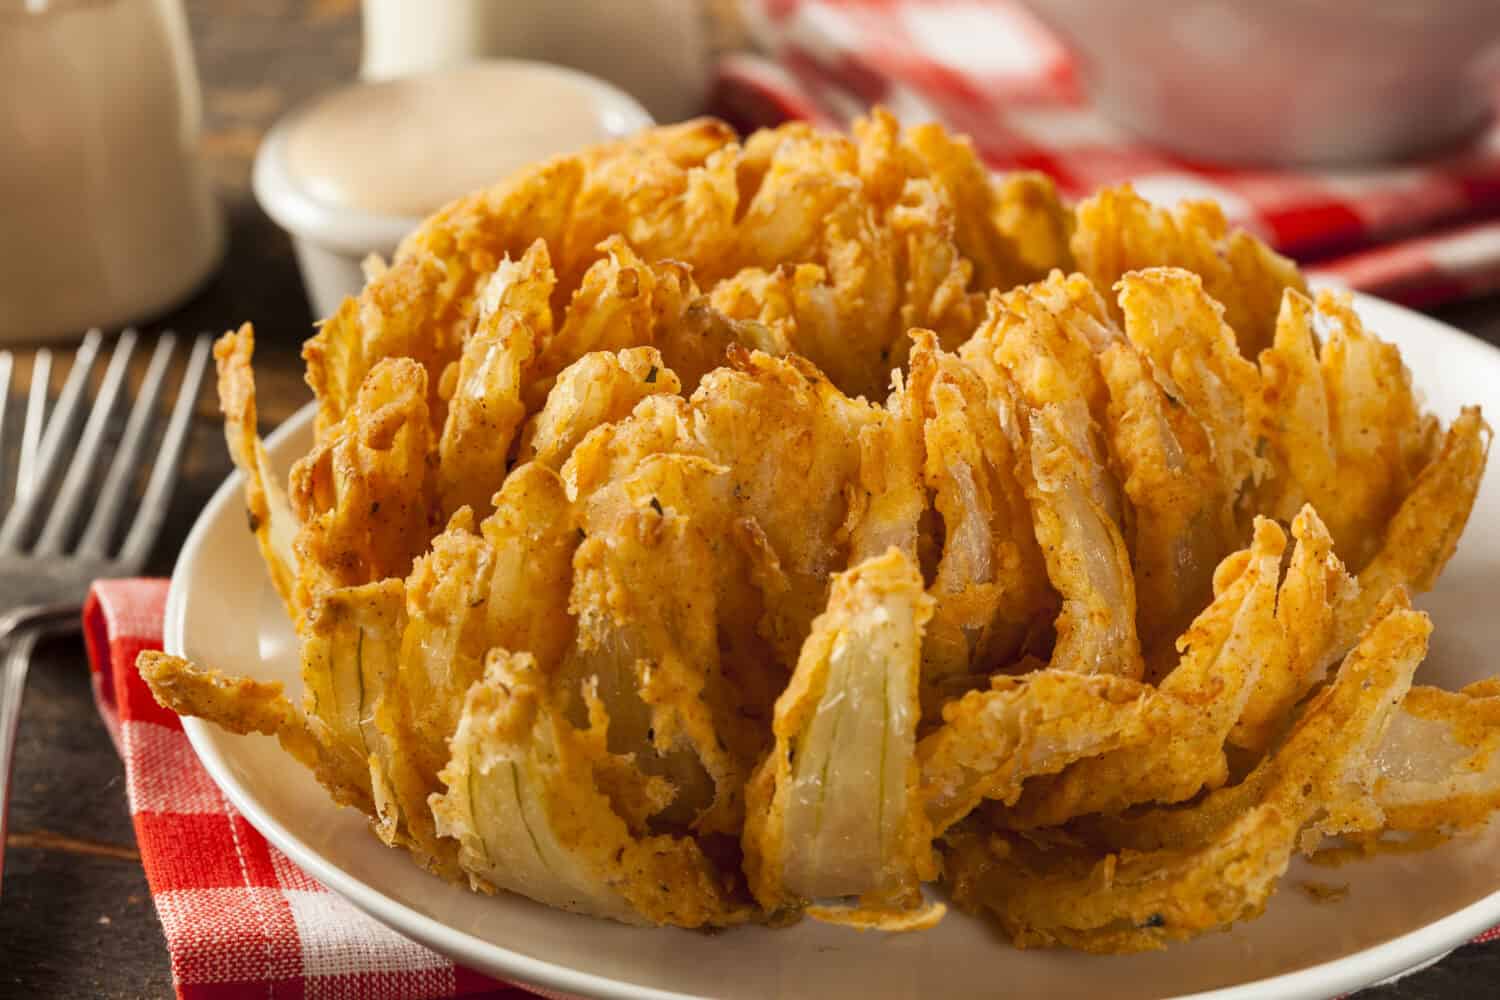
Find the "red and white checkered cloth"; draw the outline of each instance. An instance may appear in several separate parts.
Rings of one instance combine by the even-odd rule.
[[[225,798],[196,758],[176,715],[158,705],[133,665],[141,649],[160,649],[167,580],[104,580],[95,585],[84,610],[84,630],[99,710],[124,760],[129,803],[141,857],[169,951],[178,996],[186,1000],[312,1000],[420,1000],[455,997],[534,1000],[534,995],[464,968],[384,927],[311,879],[253,829]]]
[[[1020,6],[1008,0],[741,0],[749,31],[763,56],[732,56],[723,65],[716,109],[744,128],[796,118],[841,125],[872,104],[883,103],[905,121],[938,120],[972,137],[980,154],[994,169],[1029,168],[1044,171],[1070,196],[1082,197],[1103,186],[1131,181],[1144,196],[1167,204],[1183,198],[1213,198],[1236,221],[1325,277],[1418,307],[1500,289],[1500,123],[1462,148],[1419,163],[1340,170],[1241,169],[1191,162],[1143,144],[1106,120],[1088,104],[1068,51]]]

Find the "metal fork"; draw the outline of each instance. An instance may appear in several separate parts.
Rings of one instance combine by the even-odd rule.
[[[45,414],[52,356],[44,348],[35,359],[11,503],[0,525],[0,671],[0,873],[3,867],[10,773],[20,705],[31,651],[43,633],[78,627],[82,603],[92,582],[101,578],[131,576],[140,573],[163,524],[210,356],[211,342],[206,334],[195,339],[150,472],[138,502],[131,495],[142,467],[142,456],[154,428],[177,338],[169,333],[159,337],[138,395],[130,409],[103,483],[94,488],[127,381],[129,360],[138,340],[134,330],[120,335],[90,408],[86,399],[91,376],[100,357],[101,335],[96,329],[85,336],[49,419]],[[0,352],[0,447],[5,443],[5,420],[13,363],[10,352]],[[122,516],[133,507],[134,515],[122,541],[115,543]],[[77,522],[86,505],[92,505],[88,521],[74,542]]]

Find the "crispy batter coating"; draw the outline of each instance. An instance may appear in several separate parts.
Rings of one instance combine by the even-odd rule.
[[[734,898],[733,886],[690,838],[632,833],[596,785],[595,769],[610,756],[605,744],[610,721],[602,705],[594,698],[584,727],[572,725],[552,699],[546,679],[530,655],[494,650],[487,656],[484,678],[470,687],[452,743],[452,759],[442,775],[448,791],[432,800],[440,831],[459,842],[458,860],[477,889],[508,889],[561,908],[638,924],[669,924],[688,927],[721,926],[744,921],[749,909]]]
[[[560,373],[541,410],[530,420],[522,437],[519,456],[520,462],[537,461],[557,471],[585,436],[596,427],[626,419],[640,399],[657,394],[679,395],[683,387],[676,373],[665,365],[660,352],[652,347],[632,347],[614,353],[603,351],[585,354]]]
[[[1294,706],[1323,678],[1329,665],[1348,647],[1339,643],[1336,619],[1356,598],[1360,588],[1333,553],[1330,535],[1311,506],[1304,507],[1291,525],[1296,544],[1277,598],[1276,616],[1284,653],[1268,660],[1230,736],[1231,743],[1252,751],[1264,751],[1289,723]]]
[[[605,255],[586,271],[553,338],[546,344],[528,391],[536,404],[545,399],[558,372],[592,351],[618,351],[642,345],[657,345],[666,363],[691,387],[704,372],[721,364],[731,328],[722,326],[718,355],[693,350],[709,330],[696,330],[691,338],[683,331],[689,306],[698,299],[698,291],[686,269],[673,262],[647,263],[622,239],[615,235],[599,246]]]
[[[464,343],[451,392],[444,393],[449,405],[438,443],[438,492],[443,511],[452,512],[465,505],[481,515],[489,513],[490,499],[506,475],[512,444],[527,411],[522,396],[535,357],[551,335],[551,314],[547,303],[554,281],[544,244],[536,243],[519,263],[501,262],[482,292],[477,326]]]
[[[1340,615],[1341,635],[1346,644],[1369,616],[1378,595],[1400,585],[1420,593],[1431,588],[1454,551],[1468,519],[1482,479],[1493,434],[1477,407],[1468,407],[1450,427],[1436,456],[1421,474],[1387,526],[1380,549],[1358,574],[1360,589],[1358,599],[1347,604]]]
[[[1227,495],[1236,499],[1246,484],[1263,476],[1257,452],[1254,420],[1260,384],[1257,368],[1239,354],[1232,329],[1223,321],[1224,308],[1208,295],[1203,279],[1194,273],[1174,268],[1153,268],[1124,275],[1118,285],[1126,335],[1148,360],[1164,392],[1187,409],[1207,435],[1209,452]]]
[[[371,372],[336,433],[330,433],[292,468],[290,488],[291,507],[300,525],[295,544],[299,574],[294,602],[305,610],[327,590],[405,576],[415,557],[424,550],[437,522],[432,477],[432,444],[427,405],[425,370],[408,358],[383,359]]]
[[[1232,493],[1217,472],[1203,427],[1155,381],[1146,358],[1126,342],[1115,342],[1103,351],[1099,361],[1109,394],[1105,425],[1110,453],[1121,474],[1123,491],[1133,512],[1128,541],[1135,576],[1138,630],[1152,676],[1160,676],[1176,661],[1170,645],[1210,598],[1213,569],[1238,543]]]
[[[184,659],[148,649],[138,656],[136,666],[160,703],[182,715],[211,718],[220,726],[234,733],[276,735],[290,726],[301,724],[297,710],[285,696],[280,683],[256,681],[248,678],[230,678],[217,671],[197,667]]]
[[[340,589],[320,595],[309,609],[302,644],[302,675],[307,726],[340,781],[367,794],[373,807],[372,827],[387,844],[407,847],[425,868],[451,877],[455,873],[453,843],[438,839],[426,799],[435,788],[423,777],[402,665],[403,635],[407,626],[404,585],[398,578]]]
[[[1097,355],[1121,337],[1099,296],[1084,278],[1055,272],[1046,279],[1003,295],[992,293],[986,322],[958,352],[978,372],[998,399],[1015,398],[1017,437],[1024,441],[1024,457],[1017,466],[1051,585],[1062,598],[1053,663],[1063,669],[1141,677],[1144,668],[1136,627],[1136,596],[1124,534],[1133,515],[1125,504],[1120,485],[1109,463],[1101,424],[1105,421],[1108,395]]]
[[[324,745],[314,737],[302,712],[284,695],[280,684],[226,676],[219,671],[195,665],[186,659],[147,649],[138,655],[136,666],[159,703],[181,715],[205,718],[231,732],[275,735],[283,749],[311,771],[338,804],[354,806],[372,817],[375,809],[367,791],[358,784],[346,784]]]
[[[923,478],[944,531],[930,591],[937,604],[923,647],[922,696],[929,715],[954,683],[975,672],[992,669],[1015,660],[1035,623],[1055,606],[1041,549],[1032,530],[1024,488],[1016,472],[1021,449],[1004,428],[1016,418],[1008,395],[992,395],[981,379],[953,355],[939,349],[931,333],[916,330],[908,387],[922,413]]]
[[[957,213],[956,243],[963,255],[973,262],[975,287],[1004,289],[1040,279],[1056,268],[1071,270],[1072,258],[1069,241],[1073,227],[1073,214],[1061,203],[1051,179],[1038,173],[1021,172],[995,177],[983,166],[967,137],[953,135],[934,122],[908,129],[903,142],[921,161],[926,171],[947,193]]]
[[[737,832],[743,817],[743,787],[750,765],[747,755],[761,749],[731,736],[739,721],[718,654],[718,585],[708,568],[729,490],[727,469],[688,455],[655,455],[625,481],[625,511],[613,512],[609,522],[586,521],[584,539],[574,555],[569,610],[577,616],[579,638],[559,681],[566,691],[594,678],[598,699],[611,718],[610,747],[617,753],[634,753],[637,768],[668,779],[677,790],[672,806],[660,816],[663,822],[715,833]]]
[[[1005,823],[1021,828],[1052,826],[1091,812],[1116,812],[1141,802],[1178,802],[1223,784],[1229,773],[1223,746],[1267,666],[1286,654],[1275,616],[1276,591],[1285,536],[1273,522],[1260,520],[1252,548],[1225,559],[1216,575],[1216,598],[1176,643],[1182,658],[1143,707],[1144,743],[1078,761],[1062,773],[1030,784],[1014,807],[1005,810]]]
[[[1486,821],[1500,804],[1500,694],[1493,681],[1483,681],[1455,693],[1431,687],[1414,687],[1406,696],[1374,758],[1374,798],[1384,816],[1384,829],[1398,832],[1449,831],[1476,826]]]
[[[272,686],[148,654],[141,670],[165,704],[239,731],[270,732],[342,802],[362,810],[378,836],[444,877],[630,923],[709,927],[815,919],[894,932],[932,927],[945,908],[923,895],[940,846],[956,899],[995,917],[1017,942],[1131,951],[1224,926],[1258,912],[1292,850],[1337,832],[1366,845],[1466,829],[1500,806],[1500,686],[1405,691],[1427,635],[1403,594],[1431,587],[1455,547],[1481,485],[1491,434],[1476,408],[1444,427],[1423,409],[1400,358],[1335,295],[1309,301],[1296,269],[1202,203],[1166,212],[1119,188],[1070,208],[1037,174],[990,175],[967,140],[875,110],[845,137],[794,123],[745,138],[708,118],[666,127],[529,168],[436,212],[321,327],[303,351],[318,406],[313,448],[296,465],[284,500],[257,437],[250,328],[224,336],[216,349],[228,445],[244,477],[252,530],[299,631],[305,696],[299,708]]]
[[[820,341],[798,331],[797,343],[810,349],[808,355],[837,384],[854,394],[872,394],[882,390],[905,329],[900,325],[901,285],[897,256],[902,242],[879,212],[873,209],[857,171],[858,152],[850,140],[808,130],[790,130],[772,146],[757,187],[745,204],[738,224],[734,271],[744,267],[767,269],[799,264],[815,264],[821,272],[812,300],[830,313],[823,318]]]
[[[1318,297],[1319,312],[1332,319],[1333,330],[1319,354],[1329,406],[1329,426],[1337,461],[1337,501],[1329,505],[1333,537],[1352,566],[1363,568],[1381,537],[1381,527],[1392,518],[1415,478],[1432,457],[1437,430],[1435,418],[1421,414],[1410,379],[1396,348],[1365,331],[1348,298],[1325,292]]]
[[[706,457],[729,468],[742,505],[775,556],[775,566],[763,570],[776,580],[767,596],[768,617],[763,630],[786,663],[794,662],[816,612],[824,603],[830,574],[847,564],[850,493],[857,489],[861,466],[860,434],[881,421],[881,411],[859,399],[850,399],[810,364],[795,358],[783,361],[758,353],[732,353],[731,365],[707,376],[691,400],[694,447]]]
[[[1218,794],[1234,800],[1239,808],[1224,809],[1213,796],[1184,813],[1207,812],[1216,822],[1195,825],[1194,835],[1157,848],[1100,853],[1085,846],[966,831],[945,861],[960,906],[989,909],[1019,947],[1063,945],[1102,953],[1147,950],[1259,915],[1298,845],[1311,850],[1320,834],[1344,832],[1342,824],[1370,796],[1370,759],[1426,650],[1430,623],[1420,614],[1398,607],[1375,625],[1341,668],[1335,681],[1311,704],[1283,746],[1239,786]]]
[[[1333,682],[1314,695],[1278,747],[1241,782],[1221,788],[1190,805],[1162,807],[1090,817],[1073,825],[1074,832],[1090,843],[1131,851],[1153,851],[1198,841],[1249,813],[1273,783],[1282,779],[1288,765],[1297,765],[1294,750],[1300,747],[1317,756],[1330,748],[1317,746],[1320,737],[1307,734],[1307,716],[1330,697],[1330,691],[1343,682],[1351,664],[1366,662],[1375,653],[1400,659],[1415,655],[1418,662],[1432,624],[1423,615],[1413,613],[1404,590],[1389,593],[1370,626],[1339,668]],[[1382,719],[1373,718],[1361,739],[1367,740],[1361,756],[1347,768],[1344,787],[1324,795],[1318,829],[1327,834],[1359,834],[1382,830],[1387,821],[1376,794],[1380,786],[1382,755],[1389,766],[1403,750],[1390,741],[1399,740],[1407,690],[1403,685],[1389,695],[1390,712]],[[1301,847],[1308,854],[1316,848],[1316,839],[1310,837]],[[1435,753],[1436,770],[1453,761]]]
[[[1104,301],[1082,275],[1055,271],[1046,279],[1002,295],[992,293],[985,321],[966,348],[969,357],[987,347],[993,361],[1008,371],[1027,403],[1033,407],[1083,402],[1094,421],[1102,422],[1108,393],[1095,356],[1120,338],[1120,332],[1108,315]]]
[[[1254,359],[1271,341],[1284,290],[1306,291],[1306,285],[1293,263],[1241,229],[1230,230],[1220,207],[1209,201],[1186,201],[1170,212],[1149,204],[1126,185],[1102,190],[1078,205],[1071,247],[1077,266],[1106,297],[1126,273],[1164,266],[1184,269],[1200,276],[1208,294],[1224,306],[1224,317],[1244,358]]]
[[[254,329],[248,322],[237,331],[225,333],[215,344],[214,353],[218,375],[218,392],[224,419],[225,434],[231,459],[245,478],[245,501],[250,527],[273,582],[294,622],[301,619],[301,609],[296,597],[297,563],[294,545],[298,527],[285,494],[271,468],[258,432],[254,376],[251,366],[254,349]]]
[[[987,799],[1014,806],[1027,779],[1058,773],[1071,764],[1140,744],[1149,736],[1147,704],[1156,696],[1149,686],[1124,678],[1050,669],[1015,677],[996,676],[989,691],[973,691],[943,708],[943,725],[923,739],[918,748],[922,798],[935,835],[940,835]]]
[[[1305,295],[1289,290],[1281,304],[1272,345],[1260,352],[1261,399],[1256,411],[1259,436],[1266,441],[1271,471],[1261,485],[1255,502],[1270,515],[1287,520],[1305,503],[1310,503],[1327,517],[1336,517],[1335,508],[1339,505],[1337,455],[1332,436],[1329,413],[1329,401],[1319,357],[1320,345],[1314,327],[1314,305]]]
[[[733,253],[736,235],[735,218],[742,205],[734,131],[722,122],[703,118],[655,129],[619,143],[596,148],[582,154],[586,175],[561,238],[553,244],[562,250],[561,276],[564,289],[576,288],[586,268],[599,256],[599,244],[618,234],[646,260],[682,260],[700,271],[700,280],[711,280]]]
[[[366,376],[385,358],[411,358],[425,368],[434,431],[442,425],[445,410],[438,394],[444,370],[457,359],[475,320],[480,287],[507,257],[518,258],[539,239],[556,247],[585,174],[579,162],[564,158],[525,170],[497,186],[450,204],[404,240],[393,263],[370,280],[357,298],[347,298],[304,347],[308,381],[318,399],[317,440],[335,432],[355,402]],[[505,226],[492,226],[494,217],[508,220]]]
[[[777,702],[774,729],[777,743],[753,779],[744,836],[745,868],[757,900],[770,911],[803,901],[855,897],[864,913],[885,907],[899,913],[921,908],[920,882],[933,877],[929,827],[919,798],[914,736],[919,715],[918,680],[922,634],[933,604],[911,559],[895,548],[834,577],[827,610],[815,621],[789,684]],[[825,918],[837,915],[834,907],[812,912]]]
[[[860,455],[858,481],[849,493],[845,524],[849,534],[850,564],[856,564],[896,547],[915,562],[920,556],[923,515],[928,512],[928,497],[924,487],[924,416],[920,379],[893,375],[894,387],[884,410],[872,424],[859,430]],[[921,345],[923,331],[913,331],[914,337]]]
[[[908,348],[907,331],[916,326],[934,330],[948,350],[966,339],[978,320],[984,289],[1005,289],[1071,263],[1066,244],[1071,218],[1049,181],[1032,174],[992,180],[968,144],[933,126],[918,126],[903,133],[889,114],[879,110],[854,125],[853,141],[793,124],[749,139],[740,166],[742,211],[731,268],[691,261],[706,279],[714,306],[735,318],[757,320],[771,331],[771,341],[748,340],[746,344],[776,353],[791,349],[810,359],[847,393],[872,397],[886,388],[891,368],[902,365]]]
[[[447,741],[454,731],[464,692],[481,677],[483,658],[491,648],[526,648],[547,669],[556,670],[573,639],[574,625],[566,610],[573,554],[577,544],[575,517],[558,476],[541,465],[527,464],[508,477],[496,497],[494,512],[475,529],[472,512],[462,507],[413,567],[405,586],[407,623],[401,656],[421,770],[432,781],[448,758]]]
[[[1333,326],[1329,338],[1320,345],[1314,327],[1314,308],[1304,297],[1289,291],[1281,309],[1274,345],[1261,355],[1260,433],[1268,444],[1269,474],[1256,499],[1256,505],[1285,519],[1304,503],[1311,503],[1327,524],[1337,550],[1353,569],[1363,569],[1381,547],[1384,532],[1424,468],[1438,455],[1440,430],[1434,417],[1422,413],[1397,350],[1365,330],[1346,299],[1324,292],[1318,297],[1317,312]]]
[[[1089,673],[1106,673],[1138,679],[1145,670],[1136,629],[1136,598],[1128,551],[1119,527],[1090,489],[1089,470],[1097,468],[1078,429],[1077,416],[1058,404],[1049,404],[1030,414],[1028,433],[1029,469],[1022,467],[1035,528],[1052,583],[1062,598],[1062,608],[1056,623],[1057,642],[1052,661],[1057,668]]]

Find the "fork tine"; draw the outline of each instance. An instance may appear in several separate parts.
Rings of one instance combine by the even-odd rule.
[[[35,473],[28,482],[19,485],[15,502],[0,527],[0,551],[16,551],[30,528],[41,505],[46,488],[56,475],[62,454],[81,413],[80,407],[97,354],[102,334],[95,328],[85,336],[59,398],[52,418],[48,423],[41,440],[35,465]]]
[[[132,329],[123,332],[118,340],[68,468],[33,552],[37,556],[47,557],[61,554],[76,520],[87,486],[97,470],[106,430],[114,414],[120,393],[126,382],[129,361],[137,339],[137,333]]]
[[[132,407],[113,461],[77,550],[79,557],[97,559],[106,558],[111,538],[124,506],[125,494],[138,470],[140,455],[157,411],[158,402],[175,346],[175,335],[165,332],[158,340],[138,396]]]
[[[134,522],[123,544],[119,560],[126,572],[136,572],[143,565],[158,534],[167,511],[171,488],[176,480],[179,463],[186,443],[196,402],[200,393],[211,352],[212,338],[206,334],[200,334],[195,340],[187,365],[177,399],[165,430],[160,449]]]
[[[45,422],[46,405],[50,384],[52,354],[50,349],[42,348],[37,353],[33,366],[30,393],[27,399],[27,407],[17,472],[16,490],[17,496],[34,475],[37,453]]]

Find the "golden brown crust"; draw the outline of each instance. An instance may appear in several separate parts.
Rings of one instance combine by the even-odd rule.
[[[245,501],[249,523],[273,582],[294,621],[300,619],[300,607],[295,597],[297,567],[290,540],[295,529],[286,499],[276,482],[258,434],[254,377],[251,365],[254,349],[254,329],[246,322],[239,330],[225,333],[214,345],[217,370],[217,384],[230,458],[245,477]]]
[[[297,709],[275,688],[148,656],[142,667],[164,701],[234,728],[274,733],[339,799],[368,813],[377,835],[443,875],[629,923],[710,926],[811,917],[861,928],[923,930],[943,914],[922,895],[940,844],[961,898],[990,910],[1018,941],[1111,950],[1153,946],[1255,914],[1297,844],[1334,831],[1364,838],[1465,827],[1500,803],[1494,688],[1409,696],[1393,714],[1350,697],[1346,674],[1396,697],[1420,644],[1401,587],[1430,587],[1455,546],[1485,469],[1490,433],[1476,410],[1444,429],[1421,409],[1399,357],[1334,296],[1308,302],[1296,269],[1202,203],[1162,212],[1121,188],[1069,208],[1037,174],[990,175],[966,140],[876,111],[843,136],[795,123],[738,141],[721,122],[690,121],[551,161],[448,205],[426,221],[305,346],[318,411],[314,443],[281,499],[257,440],[248,326],[217,348],[227,435],[262,551],[299,627],[306,706]],[[1365,636],[1332,681],[1329,666]],[[1282,566],[1288,521],[1297,549]]]
[[[1151,205],[1126,185],[1102,190],[1078,205],[1071,246],[1078,267],[1105,295],[1129,272],[1159,267],[1179,268],[1200,275],[1207,292],[1224,307],[1224,314],[1242,356],[1253,359],[1270,344],[1284,291],[1306,292],[1306,284],[1294,263],[1242,230],[1230,229],[1220,207],[1211,202],[1187,201],[1171,212]]]

